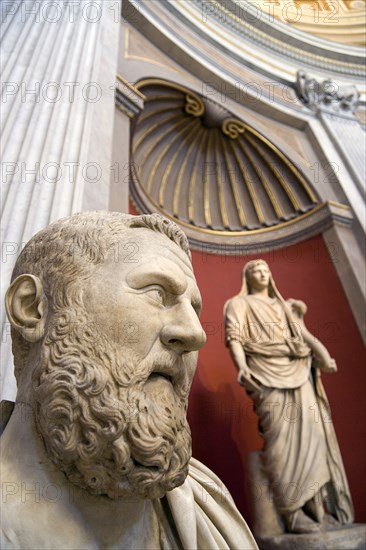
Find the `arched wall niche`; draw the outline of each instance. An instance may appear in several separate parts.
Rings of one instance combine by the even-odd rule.
[[[237,253],[238,249],[246,250],[266,246],[276,248],[301,241],[332,226],[335,220],[349,226],[351,216],[347,207],[335,201],[324,201],[311,183],[309,166],[297,155],[296,162],[285,153],[280,139],[273,140],[222,105],[180,84],[162,79],[141,79],[135,86],[145,97],[144,108],[133,124],[131,140],[132,162],[131,195],[138,209],[145,212],[158,211],[180,224],[186,232],[193,248],[200,249],[203,244],[208,251],[221,253],[224,245],[227,254]]]

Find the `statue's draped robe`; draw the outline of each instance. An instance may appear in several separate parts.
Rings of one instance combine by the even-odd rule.
[[[252,534],[236,507],[232,498],[224,485],[217,476],[201,463],[191,458],[188,477],[183,485],[167,493],[166,497],[175,527],[178,533],[181,546],[187,550],[193,549],[222,550],[256,550],[257,546]]]
[[[332,481],[330,509],[343,524],[353,521],[353,511],[348,487],[338,446],[331,422],[329,407],[319,376],[311,377],[311,351],[302,338],[300,321],[290,315],[288,306],[280,299],[247,295],[235,297],[228,302],[225,311],[226,344],[233,340],[240,342],[243,347],[249,369],[258,389],[249,393],[254,402],[254,408],[259,417],[260,430],[264,438],[263,459],[264,472],[271,484],[277,510],[283,514],[293,512],[301,507],[317,493],[327,482]]]

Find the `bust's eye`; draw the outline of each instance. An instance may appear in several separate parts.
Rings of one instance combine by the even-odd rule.
[[[166,301],[166,293],[163,288],[159,287],[154,287],[146,290],[147,293],[151,299],[162,305],[164,305]]]

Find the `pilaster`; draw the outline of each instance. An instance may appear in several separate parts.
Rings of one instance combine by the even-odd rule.
[[[107,0],[68,2],[57,0],[51,3],[25,0],[2,4],[3,39],[2,46],[3,75],[2,96],[2,198],[3,205],[1,230],[3,244],[1,301],[9,283],[12,270],[19,252],[32,235],[52,221],[77,211],[95,209],[108,209],[113,137],[115,78],[117,63],[120,22],[120,2]],[[4,330],[2,352],[2,398],[13,399],[15,394],[15,384],[12,373],[10,346],[10,330],[3,311]]]

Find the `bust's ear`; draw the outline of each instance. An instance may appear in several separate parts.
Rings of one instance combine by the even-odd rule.
[[[47,299],[44,293],[41,281],[38,277],[30,274],[22,274],[13,281],[6,294],[5,301],[6,309],[9,320],[13,328],[17,330],[23,337],[26,340],[33,343],[38,341],[43,337],[46,317],[47,313]]]

